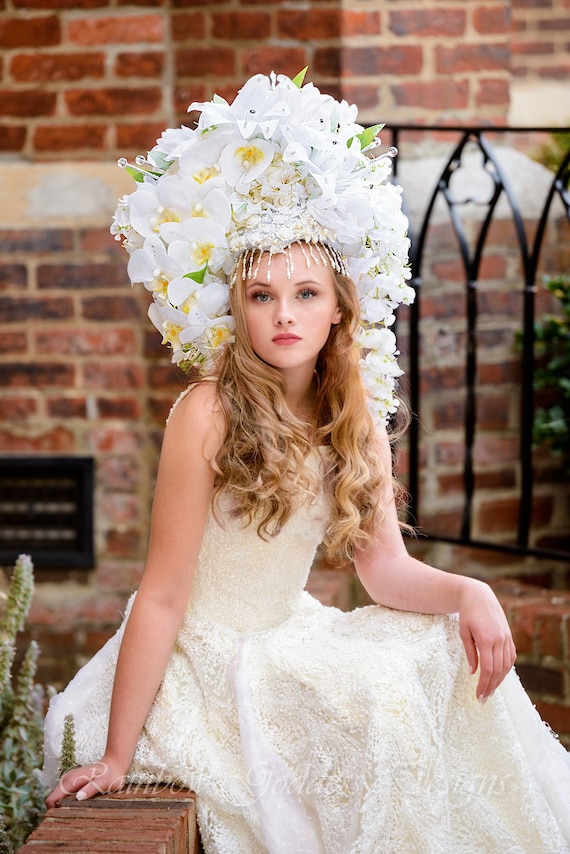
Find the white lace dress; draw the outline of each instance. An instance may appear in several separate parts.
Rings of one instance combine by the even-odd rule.
[[[570,763],[566,752],[539,718],[513,672],[484,706],[474,698],[476,677],[470,676],[455,617],[418,615],[372,606],[345,613],[323,606],[302,590],[325,527],[326,507],[323,499],[301,507],[277,537],[266,542],[235,520],[221,527],[209,516],[192,593],[173,653],[137,747],[130,778],[136,782],[171,780],[194,789],[205,854],[509,854],[552,854],[570,851]],[[51,703],[46,722],[46,781],[55,781],[64,715],[75,715],[77,758],[83,764],[99,759],[104,750],[114,670],[122,633],[122,628]]]

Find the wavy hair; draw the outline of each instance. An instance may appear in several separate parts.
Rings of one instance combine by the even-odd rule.
[[[311,448],[324,446],[325,486],[332,512],[322,545],[330,562],[341,563],[352,558],[356,549],[368,543],[379,514],[378,497],[385,479],[392,476],[380,466],[374,423],[368,408],[358,362],[359,358],[355,338],[360,312],[358,296],[352,279],[331,269],[342,320],[332,327],[327,342],[319,354],[316,366],[318,384],[312,425],[296,417],[287,405],[285,384],[278,370],[262,361],[252,349],[247,331],[245,312],[244,279],[238,262],[230,300],[236,324],[235,342],[220,353],[214,368],[219,406],[224,420],[224,438],[215,460],[217,474],[213,509],[218,512],[220,496],[227,494],[231,497],[232,514],[257,524],[258,535],[266,538],[277,534],[299,504],[299,495],[317,494],[324,476],[305,463]]]

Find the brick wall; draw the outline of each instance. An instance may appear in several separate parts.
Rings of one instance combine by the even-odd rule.
[[[383,4],[360,0],[315,0],[311,3],[232,0],[5,0],[0,3],[0,151],[0,185],[4,204],[0,205],[0,453],[93,454],[96,460],[96,565],[90,572],[40,573],[29,630],[43,646],[41,678],[61,685],[115,628],[127,595],[137,584],[144,557],[153,474],[164,416],[184,382],[172,369],[147,318],[145,294],[128,288],[124,254],[107,233],[116,198],[130,186],[127,176],[113,165],[118,155],[132,156],[149,148],[164,126],[184,120],[189,101],[210,97],[214,91],[230,97],[248,74],[273,68],[292,74],[309,64],[311,78],[324,89],[359,103],[363,121],[505,121],[509,108],[512,4],[506,0],[482,2],[411,0]],[[493,344],[493,371],[504,371],[504,385],[488,370],[496,407],[487,413],[488,445],[501,430],[510,389],[512,362]],[[433,426],[448,418],[443,409],[456,394],[457,371],[448,364],[445,394],[433,411]],[[505,266],[499,242],[489,261],[487,287],[491,294]],[[450,466],[441,472],[443,501],[455,502],[457,475]],[[452,341],[435,333],[436,357],[442,360]],[[429,449],[427,457],[453,448],[453,420],[441,452]],[[450,274],[443,254],[436,272],[445,285]],[[499,477],[511,477],[508,459],[496,465]],[[542,8],[545,18],[556,11],[553,1]],[[438,383],[436,364],[425,382]]]

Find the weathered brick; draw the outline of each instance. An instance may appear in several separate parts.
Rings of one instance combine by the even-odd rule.
[[[55,93],[46,92],[41,90],[27,90],[19,91],[10,89],[10,90],[0,90],[0,114],[5,116],[14,117],[22,117],[29,118],[39,116],[46,116],[55,114],[56,98]]]
[[[478,107],[487,106],[505,106],[509,104],[510,98],[510,87],[508,79],[483,79],[478,82],[476,97],[476,103]]]
[[[412,35],[420,37],[433,36],[439,37],[446,36],[459,36],[464,34],[466,23],[466,12],[458,8],[449,7],[436,9],[411,9],[404,11],[394,10],[390,12],[389,23],[389,29],[398,36]]]
[[[7,290],[13,288],[19,291],[27,287],[27,268],[22,264],[4,264],[0,266],[0,290]],[[0,241],[1,239],[1,231],[0,233]]]
[[[116,128],[117,146],[122,152],[131,149],[139,153],[150,150],[164,129],[164,123],[158,123],[146,122],[142,124],[136,123],[121,123]]]
[[[71,452],[75,450],[75,440],[72,432],[62,427],[56,427],[39,435],[25,436],[19,431],[15,434],[0,430],[0,451],[12,453],[21,452]]]
[[[343,9],[341,12],[341,31],[344,36],[355,36],[359,35],[366,36],[370,36],[380,34],[382,29],[381,22],[382,20],[380,11],[367,11],[354,9]]]
[[[158,87],[139,87],[135,88],[119,87],[110,87],[96,90],[81,90],[69,91],[65,93],[66,105],[71,115],[78,116],[90,116],[103,115],[126,116],[153,113],[162,106],[162,90]]]
[[[463,367],[450,366],[445,368],[435,367],[422,371],[421,382],[423,392],[436,391],[441,391],[445,389],[464,389],[465,376]]]
[[[91,9],[110,5],[108,0],[12,0],[12,3],[15,8],[30,9],[54,9],[60,11],[67,9]]]
[[[226,11],[218,13],[214,12],[211,17],[212,23],[212,33],[214,38],[229,40],[267,39],[271,32],[271,19],[269,14],[264,11]]]
[[[371,75],[402,74],[411,75],[419,73],[423,66],[423,52],[422,47],[414,45],[396,45],[387,47],[345,47],[342,52],[342,67],[345,74],[350,75]]]
[[[144,379],[143,369],[128,362],[109,364],[104,362],[84,364],[83,369],[83,375],[86,388],[119,390],[124,389],[137,389],[142,387]]]
[[[100,150],[105,148],[108,131],[108,127],[104,125],[87,125],[83,124],[77,125],[39,125],[34,129],[33,142],[35,149],[39,152],[56,152],[84,150]]]
[[[116,264],[102,263],[85,263],[83,264],[45,264],[38,267],[37,276],[38,288],[43,289],[52,288],[77,290],[97,288],[114,288],[126,284],[126,272],[124,266]]]
[[[40,362],[36,363],[0,363],[0,386],[38,387],[47,386],[73,386],[75,378],[75,366],[68,364]]]
[[[563,697],[564,693],[563,680],[563,674],[561,670],[557,668],[545,666],[529,662],[519,662],[517,665],[517,671],[525,688],[529,692],[534,692],[556,697]]]
[[[31,253],[35,255],[40,253],[65,251],[71,249],[73,244],[73,234],[71,230],[61,229],[5,229],[0,231],[0,243],[3,253],[21,253],[27,255]]]
[[[13,420],[24,420],[37,413],[38,405],[38,401],[32,397],[24,397],[21,393],[16,396],[4,395],[0,396],[0,420],[8,421]]]
[[[126,530],[113,530],[108,532],[106,539],[106,551],[109,556],[118,557],[136,557],[142,544],[141,531],[137,528],[130,528]]]
[[[110,453],[123,455],[138,454],[143,446],[143,437],[131,427],[123,429],[118,429],[117,427],[101,426],[94,426],[88,433],[85,439],[87,449],[99,453]]]
[[[137,419],[141,417],[142,413],[140,402],[135,398],[105,398],[99,397],[96,402],[98,414],[102,418]]]
[[[141,309],[139,301],[135,296],[97,296],[95,297],[85,297],[82,301],[82,314],[85,319],[108,322],[114,320],[121,321],[140,318],[141,314]]]
[[[452,74],[479,71],[508,71],[510,56],[510,47],[508,43],[473,44],[463,43],[456,47],[436,46],[435,56],[437,72],[443,74]]]
[[[109,490],[134,491],[139,487],[140,471],[140,467],[136,458],[131,456],[123,456],[119,457],[105,457],[100,460],[98,466],[98,475],[100,484],[102,489]]]
[[[17,152],[22,150],[25,145],[27,134],[27,127],[24,125],[11,125],[13,126],[2,125],[0,133],[0,151],[11,152]]]
[[[71,298],[57,297],[35,298],[0,297],[0,322],[6,322],[15,323],[34,319],[43,320],[54,320],[72,318],[74,313],[73,304]]]
[[[205,15],[201,12],[191,12],[189,13],[173,13],[171,16],[171,30],[173,41],[180,41],[202,39],[206,36]]]
[[[336,38],[341,35],[341,24],[342,18],[340,9],[335,7],[324,9],[307,9],[296,11],[292,9],[277,10],[277,30],[278,36],[286,38],[295,38],[303,41]]]
[[[175,75],[179,78],[184,77],[200,77],[204,75],[223,76],[234,75],[236,68],[236,57],[233,48],[208,47],[176,48],[174,54]]]
[[[453,80],[439,81],[413,81],[390,86],[396,106],[404,106],[435,110],[462,109],[467,108],[469,101],[469,83],[468,79],[460,80]]]
[[[278,68],[280,72],[293,77],[299,70],[307,65],[307,51],[301,47],[281,47],[277,46],[253,48],[243,51],[243,67],[246,74],[251,75],[258,73],[267,73],[268,68]]]
[[[159,14],[133,15],[125,15],[106,17],[91,17],[77,18],[69,21],[67,29],[68,39],[72,42],[86,46],[116,44],[128,44],[144,42],[156,43],[164,41],[164,31],[165,17]]]
[[[9,354],[26,353],[28,346],[26,331],[8,331],[2,330],[0,334],[0,354]]]
[[[145,51],[147,52],[127,53],[119,53],[116,58],[115,62],[114,71],[117,76],[121,78],[129,77],[158,78],[163,74],[165,66],[165,55],[161,52]]]
[[[59,16],[55,15],[48,15],[27,18],[23,17],[7,17],[0,21],[0,43],[5,49],[11,48],[40,46],[44,47],[58,45],[61,41],[61,28]]]
[[[476,31],[482,34],[510,34],[511,13],[510,4],[500,5],[494,5],[477,7],[473,11],[473,21]]]
[[[74,81],[86,78],[98,78],[103,76],[105,72],[103,53],[84,54],[80,53],[54,54],[45,54],[37,52],[32,54],[19,54],[14,56],[10,64],[10,72],[14,80],[22,82],[39,82],[45,85],[47,82]]]
[[[517,531],[520,509],[520,498],[504,498],[480,503],[477,516],[480,530],[486,534]],[[552,513],[552,496],[536,496],[533,501],[532,515],[533,523],[538,526],[547,525],[550,521]]]
[[[85,418],[87,413],[87,403],[84,396],[74,396],[64,397],[46,397],[47,415],[54,418]]]
[[[41,354],[82,355],[134,355],[137,351],[137,342],[135,331],[131,328],[114,328],[95,330],[85,328],[83,329],[73,329],[41,330],[36,333],[36,344],[37,352]]]

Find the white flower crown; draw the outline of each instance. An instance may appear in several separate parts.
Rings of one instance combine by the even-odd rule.
[[[323,94],[310,83],[303,86],[304,72],[292,80],[283,75],[256,75],[247,81],[231,105],[216,95],[211,102],[190,104],[189,110],[202,111],[196,128],[167,129],[147,157],[137,156],[134,167],[120,160],[138,182],[135,191],[119,201],[111,231],[129,252],[128,273],[132,283],[142,283],[154,296],[148,315],[173,350],[173,362],[184,366],[195,365],[208,372],[214,351],[232,340],[235,322],[228,312],[230,279],[238,258],[251,249],[276,253],[295,242],[308,243],[312,254],[324,248],[332,266],[347,272],[356,284],[362,309],[359,345],[365,350],[361,365],[373,412],[381,423],[396,409],[395,386],[399,370],[395,336],[391,330],[397,305],[413,301],[415,291],[409,286],[407,221],[401,210],[400,188],[388,182],[391,171],[391,151],[376,158],[378,125],[366,130],[356,123],[357,108]]]

